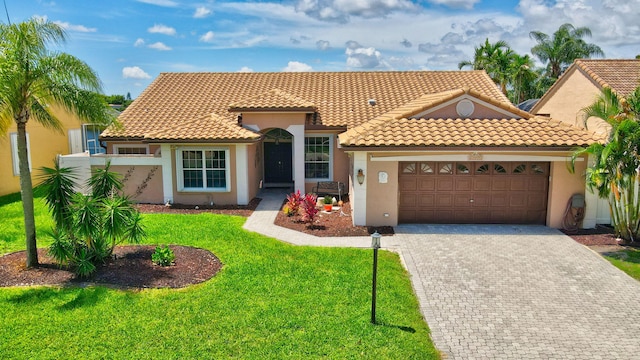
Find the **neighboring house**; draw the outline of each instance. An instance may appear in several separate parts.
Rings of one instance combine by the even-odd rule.
[[[601,140],[596,134],[544,117],[534,116],[513,106],[484,71],[416,71],[409,72],[211,73],[163,73],[118,117],[122,127],[105,129],[100,138],[107,143],[108,154],[77,160],[95,167],[111,161],[112,168],[124,175],[126,192],[140,202],[201,205],[218,204],[247,204],[262,187],[285,186],[308,192],[320,181],[346,182],[355,225],[394,225],[407,222],[445,223],[531,223],[560,227],[567,202],[574,193],[584,193],[584,179],[567,171],[567,160],[575,146],[582,146]],[[578,164],[579,172],[584,170],[584,161]]]
[[[57,154],[68,154],[86,151],[93,153],[105,152],[105,149],[100,147],[98,141],[99,133],[103,130],[91,125],[81,124],[80,120],[61,109],[54,109],[54,112],[62,124],[62,132],[46,128],[34,120],[29,121],[27,125],[27,138],[29,158],[32,172],[32,179],[35,186],[38,182],[38,169],[43,166],[51,167]],[[0,196],[20,191],[19,172],[17,152],[17,130],[14,123],[9,129],[6,136],[0,139]]]
[[[602,88],[609,87],[621,97],[627,96],[640,85],[640,59],[602,59],[598,60],[586,59],[579,59],[574,62],[557,81],[532,108],[530,112],[534,114],[546,115],[571,125],[588,129],[599,133],[606,134],[610,128],[602,119],[590,118],[585,124],[585,116],[582,109],[594,103],[602,93]],[[585,227],[592,227],[596,224],[610,223],[609,205],[606,199],[598,199],[596,195],[586,191],[587,209],[584,222]],[[597,206],[589,206],[589,204],[597,204]]]

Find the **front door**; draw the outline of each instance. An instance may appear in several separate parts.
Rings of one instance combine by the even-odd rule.
[[[292,172],[292,143],[288,142],[264,142],[264,147],[265,183],[275,185],[281,184],[283,185],[293,183]]]

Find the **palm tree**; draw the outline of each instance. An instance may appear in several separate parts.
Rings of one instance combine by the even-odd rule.
[[[508,44],[504,41],[498,41],[492,44],[487,38],[484,44],[474,48],[474,59],[471,61],[461,61],[458,65],[459,70],[466,66],[470,66],[475,70],[485,70],[496,84],[498,84],[505,95],[507,94],[507,86],[510,77],[508,71],[512,57],[515,53],[510,48]]]
[[[586,43],[582,38],[586,36],[591,37],[591,30],[587,27],[580,27],[576,28],[571,24],[567,23],[562,25],[551,37],[543,32],[535,31],[530,32],[530,37],[538,43],[531,50],[532,54],[536,56],[542,62],[547,64],[547,70],[550,77],[557,79],[562,73],[575,59],[582,58],[589,58],[593,56],[604,56],[604,53],[600,47],[594,44]]]
[[[620,97],[608,87],[603,89],[601,97],[593,104],[584,109],[585,115],[585,121],[592,116],[605,120],[611,127],[607,144],[596,143],[586,148],[576,150],[572,157],[572,169],[576,158],[586,154],[593,156],[594,164],[587,169],[586,174],[587,185],[591,191],[596,190],[601,198],[608,198],[612,221],[616,234],[625,240],[634,243],[640,236],[640,161],[640,86],[626,99]]]
[[[24,216],[27,256],[26,267],[38,266],[34,216],[33,187],[29,166],[26,142],[26,125],[32,119],[45,127],[55,131],[62,131],[61,122],[51,110],[51,105],[58,105],[86,122],[107,124],[113,119],[98,94],[101,90],[101,84],[97,75],[88,65],[75,57],[65,53],[53,53],[48,51],[47,44],[62,44],[66,38],[64,30],[58,25],[42,19],[34,18],[21,23],[11,24],[0,24],[0,88],[0,135],[5,135],[12,122],[17,124],[18,152],[21,194]]]
[[[538,78],[538,75],[534,69],[534,63],[528,54],[523,56],[517,54],[513,54],[508,71],[510,77],[509,81],[513,91],[511,99],[513,103],[518,104],[528,99],[537,97],[535,89],[535,85]]]

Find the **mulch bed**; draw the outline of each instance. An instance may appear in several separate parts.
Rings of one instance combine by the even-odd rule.
[[[136,206],[139,211],[143,213],[166,213],[183,214],[206,213],[210,213],[241,216],[244,217],[249,217],[257,207],[261,200],[260,198],[253,198],[248,205],[215,205],[211,206],[207,205],[195,205],[173,204],[169,206],[154,204],[137,204]]]
[[[579,229],[574,231],[560,230],[564,233],[579,243],[588,246],[620,245],[621,244],[617,237],[614,235],[614,231],[612,227],[603,225],[599,225],[593,229]]]
[[[342,209],[335,210],[330,213],[321,211],[317,214],[314,223],[310,224],[302,222],[300,215],[289,216],[285,215],[283,211],[279,211],[273,224],[319,237],[334,237],[357,236],[368,236],[376,231],[381,234],[389,236],[394,234],[394,229],[390,226],[366,227],[368,226],[354,226],[352,220],[350,213],[350,206],[348,201],[343,204]]]
[[[192,247],[173,245],[168,246],[175,252],[175,265],[165,267],[154,265],[151,260],[151,255],[156,247],[152,245],[134,245],[130,246],[119,246],[114,249],[114,259],[99,267],[94,275],[88,279],[78,278],[67,268],[60,268],[53,259],[46,255],[47,249],[38,249],[40,267],[31,269],[25,269],[26,255],[25,250],[5,255],[0,258],[0,287],[15,286],[46,285],[69,286],[103,285],[118,288],[180,288],[206,281],[215,275],[222,267],[220,260],[212,253],[206,250]]]

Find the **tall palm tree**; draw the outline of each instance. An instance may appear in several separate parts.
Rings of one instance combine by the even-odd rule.
[[[528,54],[522,56],[518,54],[514,54],[511,60],[508,72],[510,76],[510,83],[513,91],[512,100],[516,105],[530,98],[535,98],[536,96],[535,86],[538,75],[534,69],[534,65],[533,61]]]
[[[601,97],[593,104],[583,109],[585,113],[585,120],[593,116],[597,117],[607,122],[611,127],[607,144],[596,143],[586,148],[576,150],[572,157],[572,166],[576,158],[586,154],[593,156],[594,164],[588,168],[586,174],[587,184],[591,190],[597,189],[599,197],[608,198],[612,222],[617,235],[623,239],[633,243],[640,239],[640,172],[640,86],[625,99],[620,97],[608,87],[603,89]]]
[[[505,95],[507,94],[507,86],[510,76],[508,72],[512,56],[515,54],[506,42],[501,40],[494,43],[490,43],[488,37],[483,45],[474,48],[474,56],[473,60],[461,61],[458,65],[459,70],[466,66],[470,66],[475,70],[485,70],[496,84],[498,84]]]
[[[64,30],[58,25],[42,19],[33,18],[24,22],[12,24],[0,24],[0,135],[5,135],[13,121],[17,127],[18,153],[21,194],[23,206],[27,255],[26,267],[38,266],[33,197],[33,186],[29,166],[26,139],[26,125],[32,119],[45,127],[55,131],[62,131],[61,122],[51,110],[51,105],[57,105],[78,116],[82,121],[107,124],[113,119],[97,93],[101,91],[101,84],[97,75],[88,65],[75,57],[65,53],[55,53],[48,51],[47,46],[61,44],[66,38]]]
[[[600,47],[594,44],[586,43],[582,38],[591,36],[591,30],[587,27],[580,27],[576,28],[571,24],[567,23],[560,26],[560,28],[551,36],[539,31],[534,31],[530,32],[530,37],[538,43],[531,50],[532,54],[536,56],[542,62],[547,64],[547,70],[550,77],[557,79],[562,73],[575,59],[582,58],[589,58],[593,56],[604,56],[604,53]]]

